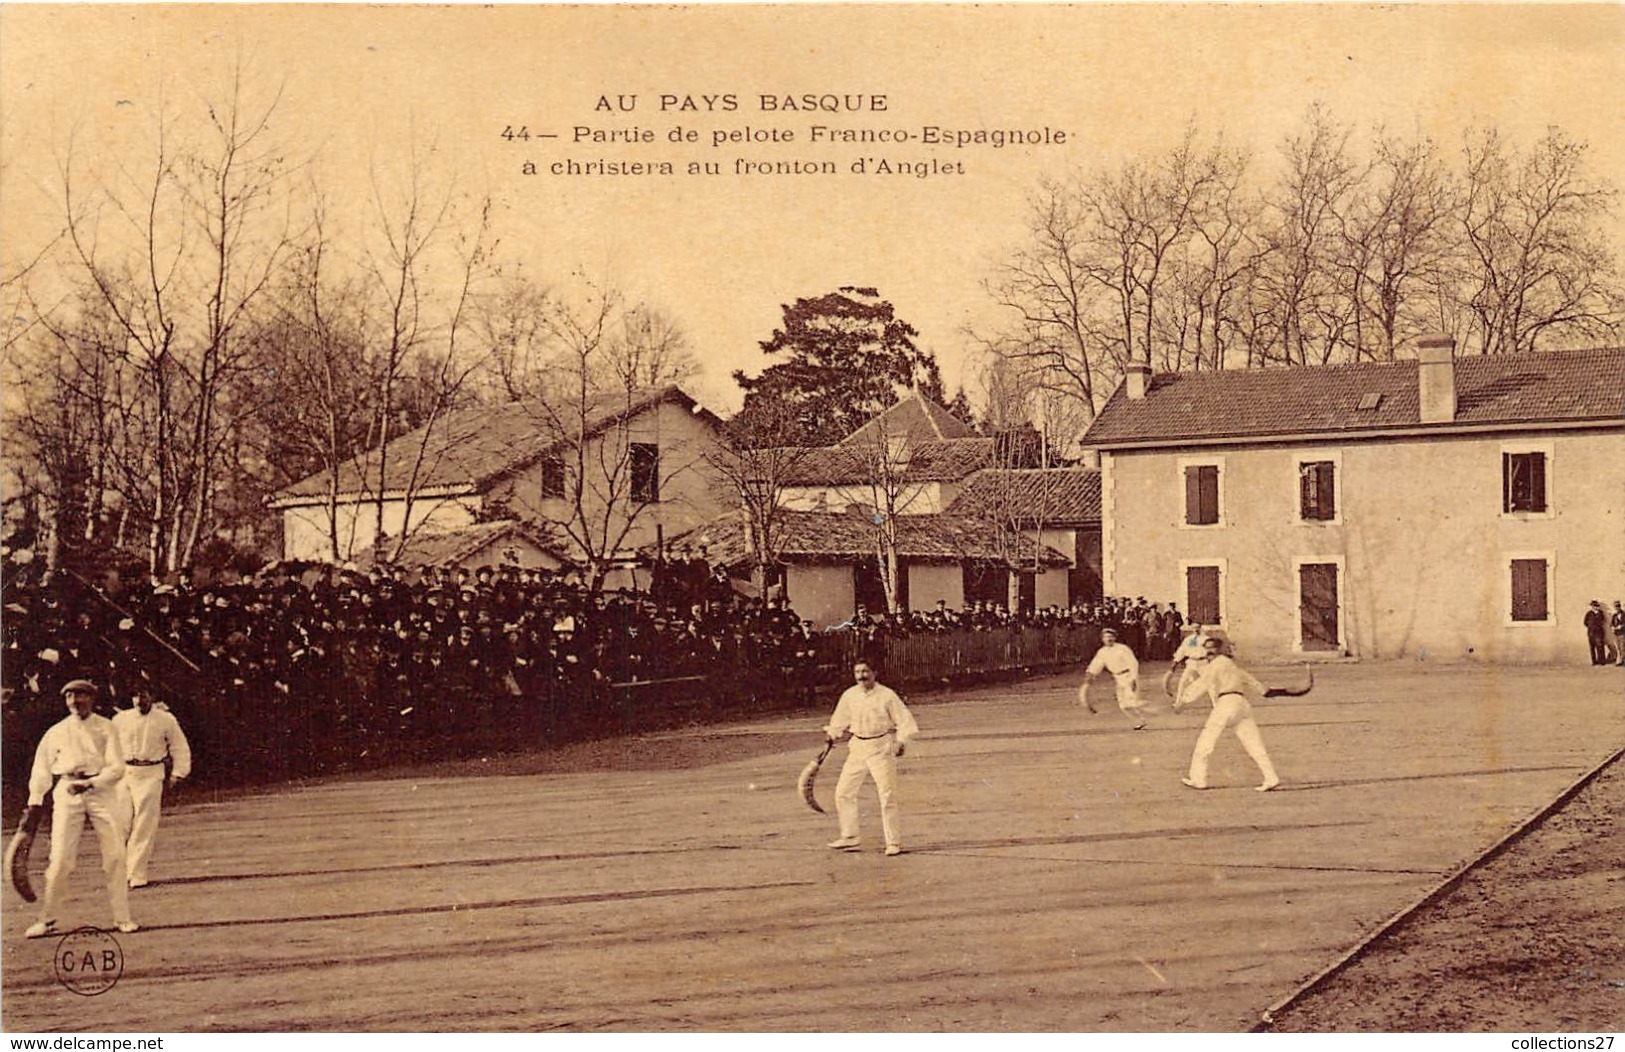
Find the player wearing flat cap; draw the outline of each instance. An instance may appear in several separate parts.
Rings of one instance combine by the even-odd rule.
[[[50,854],[39,921],[27,929],[26,937],[37,938],[57,933],[57,915],[65,893],[67,880],[74,869],[85,818],[89,817],[99,843],[105,880],[115,923],[119,932],[134,932],[139,928],[130,915],[125,847],[128,799],[118,790],[126,768],[112,721],[93,712],[98,688],[87,680],[72,680],[61,688],[70,715],[48,729],[36,750],[29,781],[28,807],[40,808],[48,792],[53,796]]]
[[[1103,671],[1109,673],[1115,682],[1117,699],[1120,710],[1132,721],[1135,731],[1147,726],[1141,710],[1144,704],[1139,694],[1139,662],[1132,649],[1118,640],[1118,631],[1107,626],[1101,630],[1102,643],[1085,671],[1083,683],[1079,687],[1079,700],[1092,714],[1097,711],[1089,700],[1088,691],[1092,680]]]
[[[135,706],[116,713],[112,721],[127,766],[120,790],[129,798],[130,822],[127,844],[127,867],[129,888],[139,888],[148,885],[148,867],[158,828],[163,794],[167,786],[184,780],[191,772],[191,754],[188,742],[175,716],[164,706],[157,704],[154,692],[144,684],[134,690]]]
[[[838,850],[856,850],[860,845],[858,795],[866,776],[873,777],[879,795],[886,856],[902,855],[900,807],[897,798],[897,758],[903,755],[907,745],[918,733],[918,724],[900,697],[890,688],[878,683],[872,665],[859,661],[853,666],[855,685],[843,692],[824,732],[831,742],[850,732],[848,755],[836,785],[836,800],[841,836],[828,846]]]

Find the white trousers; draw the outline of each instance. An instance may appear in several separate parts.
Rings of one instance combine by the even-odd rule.
[[[1135,673],[1113,674],[1116,690],[1116,698],[1121,710],[1130,715],[1137,715],[1137,710],[1143,707],[1144,703],[1140,695],[1138,677]]]
[[[841,837],[846,838],[859,836],[859,794],[866,777],[873,777],[879,796],[883,829],[886,844],[901,846],[901,818],[897,792],[896,758],[892,754],[893,736],[889,734],[873,740],[849,739],[847,757],[836,785],[836,801]]]
[[[1198,738],[1191,758],[1188,775],[1190,780],[1200,786],[1206,786],[1210,758],[1225,729],[1233,728],[1235,735],[1261,772],[1265,782],[1276,782],[1277,776],[1253,716],[1250,703],[1243,694],[1227,693],[1219,696]]]
[[[128,766],[120,788],[128,797],[132,814],[126,848],[128,880],[133,883],[145,883],[148,879],[148,864],[152,853],[159,824],[166,768],[163,764],[148,766]]]
[[[53,793],[53,811],[49,862],[45,873],[45,888],[40,916],[41,921],[56,920],[61,903],[66,894],[68,879],[75,867],[85,819],[89,818],[98,840],[104,876],[115,924],[131,921],[125,847],[128,825],[128,796],[117,789],[70,795],[64,778]]]

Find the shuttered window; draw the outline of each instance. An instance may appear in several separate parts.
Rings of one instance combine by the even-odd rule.
[[[1188,620],[1208,625],[1218,624],[1222,621],[1220,603],[1220,571],[1218,566],[1192,566],[1186,568],[1186,583],[1187,587],[1186,606]]]
[[[562,498],[565,494],[565,466],[562,456],[554,453],[543,456],[540,462],[540,495],[544,498]]]
[[[1307,521],[1333,521],[1336,517],[1335,492],[1335,464],[1331,460],[1299,463],[1300,518]]]
[[[1185,467],[1186,512],[1185,522],[1189,525],[1209,525],[1219,523],[1219,468],[1215,465],[1192,465]]]
[[[652,503],[660,501],[659,450],[657,444],[633,442],[630,447],[631,497],[635,503]]]
[[[1548,584],[1548,562],[1544,559],[1512,559],[1511,564],[1511,621],[1546,621],[1549,617]]]
[[[1517,453],[1503,453],[1503,512],[1526,512],[1543,513],[1547,511],[1546,456],[1544,452],[1521,452]]]

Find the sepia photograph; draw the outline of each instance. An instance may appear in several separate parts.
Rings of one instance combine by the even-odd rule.
[[[1611,1052],[1625,1031],[1625,499],[1625,8],[1609,3],[264,4],[0,4],[0,1025],[16,1048],[163,1052],[221,1033],[377,1043],[418,1035],[575,1037],[1081,1035],[1124,1049],[1158,1033],[1224,1041],[1485,1037],[1523,1052]]]

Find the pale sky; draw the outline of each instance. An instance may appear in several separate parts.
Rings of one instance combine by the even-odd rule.
[[[177,111],[196,108],[237,54],[267,91],[284,82],[276,129],[330,187],[364,188],[371,172],[398,169],[410,143],[431,144],[464,191],[494,196],[504,255],[549,281],[582,267],[675,316],[706,367],[695,393],[721,411],[738,406],[729,370],[766,364],[756,347],[780,323],[780,305],[849,284],[876,286],[938,356],[949,390],[966,381],[964,325],[989,326],[999,317],[980,287],[994,260],[1021,237],[1025,195],[1040,178],[1167,146],[1189,121],[1255,148],[1261,165],[1314,99],[1345,121],[1427,131],[1452,148],[1464,126],[1493,123],[1521,145],[1555,123],[1591,145],[1599,173],[1625,174],[1625,136],[1616,87],[1625,81],[1625,9],[1615,5],[1259,6],[711,6],[691,7],[33,6],[0,6],[0,232],[10,266],[54,232],[52,151],[72,132],[97,165],[111,166],[149,128],[161,88]],[[808,143],[812,124],[843,128],[1051,129],[1066,133],[1065,146],[954,148]],[[885,95],[885,113],[761,112],[759,95]],[[562,161],[676,162],[672,177],[551,175],[550,165]],[[965,173],[917,178],[850,173],[856,158],[963,163]],[[835,161],[839,175],[736,176],[734,161]],[[654,144],[573,144],[575,126],[654,132]],[[711,145],[713,133],[794,132],[797,142]],[[638,96],[634,112],[594,113],[599,96]],[[659,95],[693,96],[700,112],[660,112]],[[499,135],[510,124],[562,138],[506,143]],[[734,95],[735,111],[704,113],[705,95]],[[688,161],[722,163],[725,175],[685,175]],[[699,132],[699,144],[671,144],[674,126]]]

